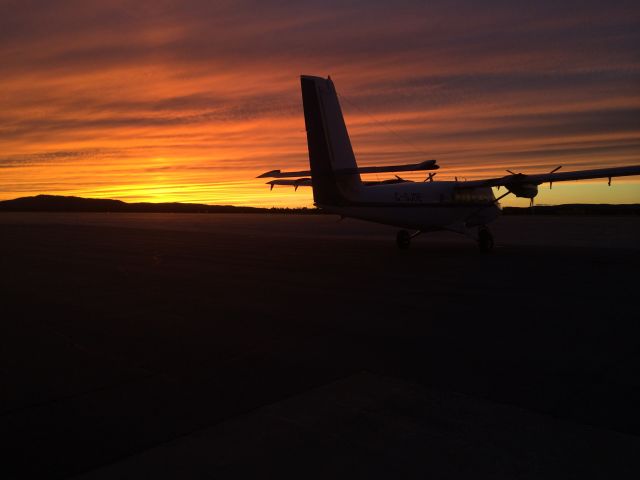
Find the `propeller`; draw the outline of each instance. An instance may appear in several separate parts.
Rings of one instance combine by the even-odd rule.
[[[519,178],[514,179],[514,182],[525,183],[527,180],[527,175],[522,173],[517,173],[511,170],[507,169],[506,171],[513,176],[518,177]],[[550,175],[562,168],[562,166],[557,166],[548,173]],[[513,191],[514,190],[517,196],[529,196],[527,195],[522,195],[517,192],[514,187]],[[549,181],[550,189],[552,188],[552,180],[550,177]],[[533,206],[533,197],[529,197],[531,198],[530,208]],[[533,196],[537,195],[537,189],[536,191]]]
[[[513,177],[504,177],[507,193],[499,197],[496,201],[512,193],[517,197],[530,198],[530,203],[529,208],[533,214],[534,200],[538,193],[538,187],[542,182],[538,183],[525,174],[521,173],[517,173],[511,170],[507,169],[505,170]],[[557,166],[548,173],[549,176],[562,168],[562,166]],[[549,177],[550,188],[552,188],[552,178]],[[498,184],[498,191],[500,187]]]
[[[555,168],[548,173],[551,174],[562,168],[562,166],[559,166]],[[550,189],[552,189],[552,183],[551,179],[549,183]]]
[[[428,173],[428,176],[422,181],[424,182],[428,182],[426,181],[433,182],[433,178],[436,174],[438,172],[431,172],[433,173]]]

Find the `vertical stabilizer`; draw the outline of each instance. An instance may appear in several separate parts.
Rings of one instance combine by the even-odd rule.
[[[330,78],[326,79],[321,77],[301,76],[302,93],[314,198],[314,203],[322,205],[345,205],[350,197],[356,195],[361,185],[360,175],[356,173],[350,174],[336,174],[334,170],[357,169],[357,165],[340,106],[335,88]]]

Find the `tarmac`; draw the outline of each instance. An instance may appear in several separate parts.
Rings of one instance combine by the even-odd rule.
[[[2,306],[0,429],[3,439],[0,467],[2,478],[241,478],[263,476],[401,478],[487,478],[637,478],[640,473],[640,324],[638,320],[638,275],[640,264],[640,217],[508,216],[492,225],[497,245],[492,254],[481,254],[472,240],[447,233],[420,236],[406,252],[395,248],[393,228],[324,215],[0,213],[0,287]]]

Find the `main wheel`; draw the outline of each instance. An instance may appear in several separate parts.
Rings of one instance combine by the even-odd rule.
[[[401,249],[405,249],[409,248],[411,241],[411,237],[408,231],[404,230],[400,230],[397,234],[396,239],[397,246]]]
[[[493,237],[490,231],[485,227],[479,229],[478,234],[478,244],[481,252],[486,253],[491,252],[494,246],[494,242]]]

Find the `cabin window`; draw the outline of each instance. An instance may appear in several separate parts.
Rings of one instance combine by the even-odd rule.
[[[457,203],[489,203],[493,201],[492,194],[491,196],[490,190],[481,189],[483,190],[469,189],[461,189],[457,190],[454,190],[453,201]]]

